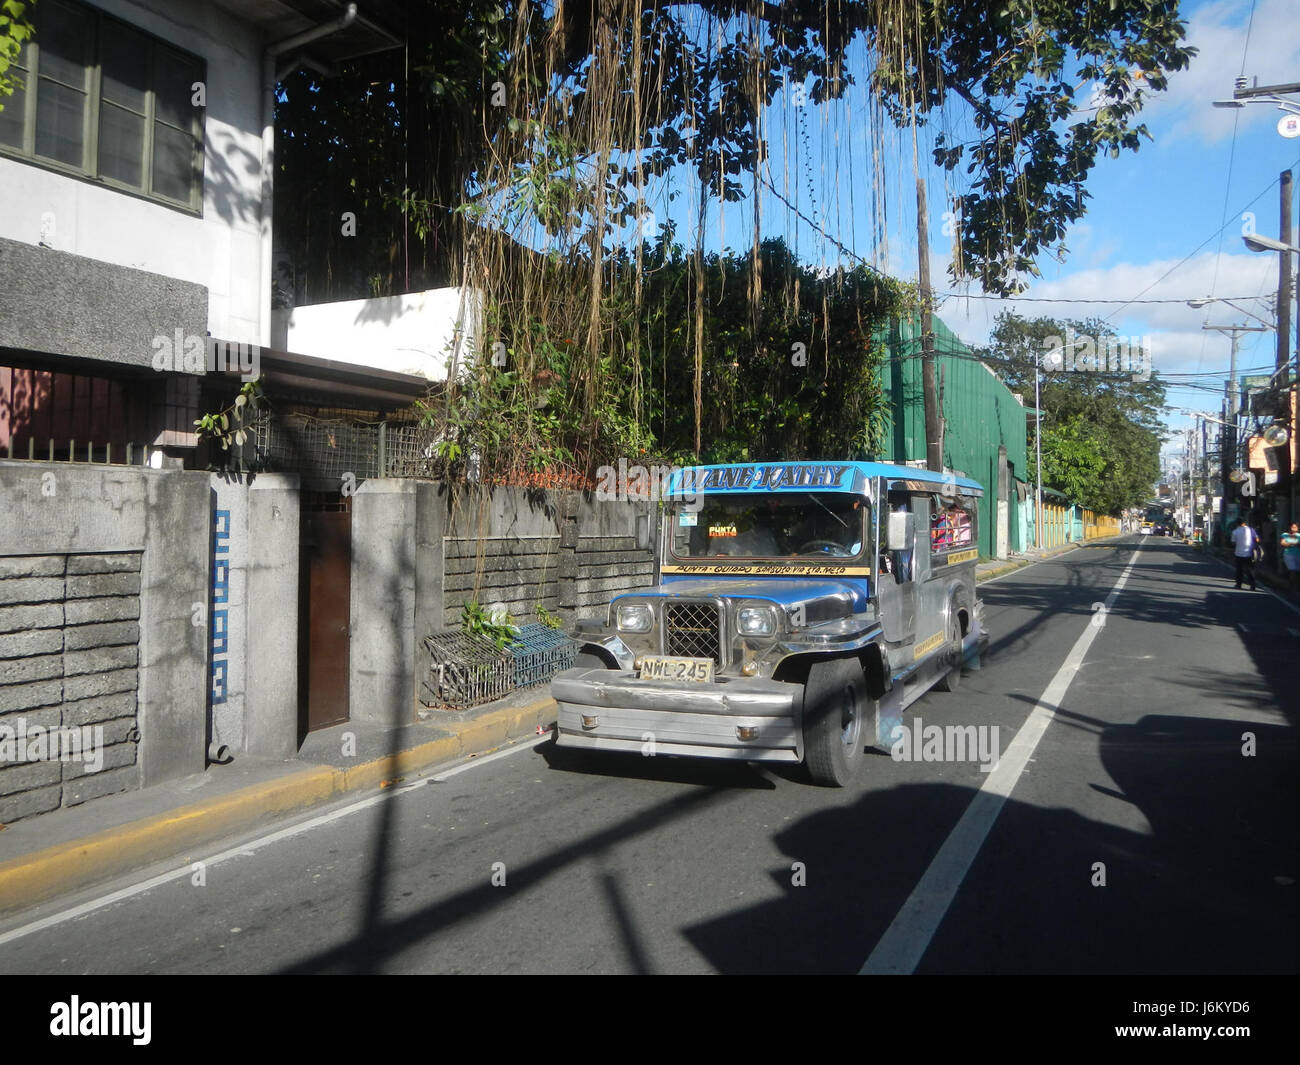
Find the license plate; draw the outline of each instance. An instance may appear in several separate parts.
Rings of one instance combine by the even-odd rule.
[[[676,681],[712,682],[715,662],[712,658],[699,658],[652,656],[646,656],[641,659],[640,679],[650,679]]]

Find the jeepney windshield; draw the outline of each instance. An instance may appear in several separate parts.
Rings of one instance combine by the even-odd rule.
[[[669,513],[672,555],[681,560],[724,557],[757,558],[855,558],[862,554],[866,543],[868,502],[859,496],[826,492],[786,492],[776,493],[705,495],[695,511],[682,502],[672,503]]]

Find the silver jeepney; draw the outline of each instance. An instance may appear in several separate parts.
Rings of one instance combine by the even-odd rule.
[[[975,585],[980,485],[963,478],[877,463],[762,463],[695,468],[680,473],[664,511],[659,585],[615,598],[604,619],[579,622],[580,655],[575,667],[554,677],[551,691],[558,705],[556,744],[566,747],[806,764],[817,782],[842,786],[854,778],[867,744],[888,749],[906,708],[933,686],[955,689],[964,669],[977,669],[987,638]]]

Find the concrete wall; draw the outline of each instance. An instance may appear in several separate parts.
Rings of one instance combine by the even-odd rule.
[[[516,622],[536,621],[535,608],[538,604],[570,621],[575,617],[598,615],[617,593],[653,584],[656,546],[654,506],[647,502],[598,501],[584,494],[531,492],[521,489],[498,489],[492,492],[465,491],[451,502],[444,542],[443,624],[459,625],[463,603],[473,599],[486,606],[502,604]]]
[[[262,474],[250,479],[242,475],[209,474],[209,493],[213,533],[208,565],[211,575],[211,659],[207,690],[212,740],[227,745],[232,753],[242,752],[269,757],[293,757],[297,748],[298,656],[298,598],[300,499],[297,475]]]
[[[352,630],[350,680],[351,718],[392,725],[413,721],[419,685],[427,668],[423,637],[443,628],[460,626],[462,604],[474,598],[486,607],[503,605],[515,623],[534,622],[537,604],[571,622],[578,616],[602,616],[612,596],[653,583],[655,568],[655,511],[651,503],[601,502],[572,493],[559,494],[510,488],[450,490],[431,481],[367,480],[352,498]]]
[[[10,737],[0,736],[0,823],[137,786],[140,552],[9,556],[0,558],[0,726]],[[32,747],[39,729],[57,731],[61,737],[38,754]],[[78,741],[68,753],[79,756],[60,758],[66,731]],[[3,750],[4,739],[13,737],[14,751]],[[16,745],[21,734],[25,751]]]
[[[183,336],[203,336],[209,317],[208,293],[201,287],[162,276],[0,238],[0,275],[7,279],[0,291],[0,346],[79,357],[151,370],[156,337],[165,337],[174,344],[177,330]],[[0,158],[0,182],[3,178],[4,160]]]
[[[112,755],[96,778],[73,786],[65,776],[58,796],[47,789],[33,807],[30,795],[24,808],[0,795],[0,817],[33,813],[115,790],[155,783],[204,769],[206,704],[209,517],[208,475],[184,471],[0,461],[0,571],[9,585],[0,608],[0,627],[9,635],[35,631],[39,647],[8,640],[9,698],[0,698],[0,720],[40,711],[54,724],[113,723],[104,743],[135,745],[126,733],[138,727],[138,752],[129,757],[125,746]],[[134,689],[134,726],[124,694]],[[46,676],[28,676],[35,661]],[[56,662],[55,634],[62,634]],[[27,768],[28,775],[50,771]]]
[[[261,132],[260,103],[260,38],[250,26],[213,4],[194,0],[96,0],[97,7],[206,60],[205,164],[202,217],[5,156],[0,156],[0,188],[4,188],[4,210],[0,212],[0,237],[35,246],[45,237],[52,249],[201,286],[210,295],[205,326],[217,338],[259,344],[259,237]],[[175,328],[189,328],[189,320],[179,312],[170,328],[157,330],[168,337]]]
[[[478,304],[473,291],[452,287],[391,297],[310,305],[294,308],[289,314],[284,346],[289,351],[438,380],[447,379],[453,356],[462,368],[474,346]]]

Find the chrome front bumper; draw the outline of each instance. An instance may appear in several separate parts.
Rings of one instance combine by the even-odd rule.
[[[575,668],[557,674],[550,688],[558,706],[557,746],[765,761],[798,762],[803,758],[801,727],[802,686],[759,678],[721,677],[710,683],[682,683],[639,679],[629,670]],[[753,729],[753,739],[740,739],[737,729]]]

